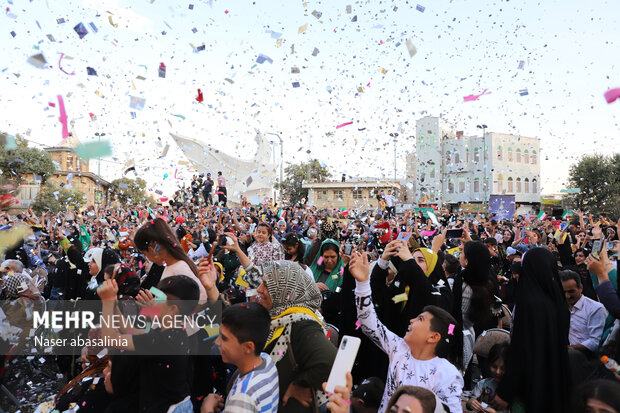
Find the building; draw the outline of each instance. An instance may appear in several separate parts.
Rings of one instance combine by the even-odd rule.
[[[110,183],[89,171],[89,162],[81,160],[72,148],[80,142],[71,136],[53,147],[45,148],[50,154],[53,162],[57,169],[53,176],[47,177],[47,182],[57,188],[63,187],[82,192],[86,197],[86,205],[107,205],[110,198]],[[30,175],[23,177],[17,196],[19,203],[13,207],[19,209],[28,208],[35,199],[39,192],[41,182],[40,177]]]
[[[313,205],[320,209],[323,208],[333,208],[350,209],[357,208],[361,210],[367,210],[376,208],[378,206],[377,195],[383,190],[386,195],[390,189],[397,199],[397,205],[406,202],[406,192],[399,183],[390,181],[366,180],[359,180],[348,182],[318,182],[304,183],[302,187],[308,189],[308,204]]]
[[[516,203],[532,204],[540,202],[540,174],[539,139],[500,133],[483,131],[483,136],[465,136],[453,125],[437,117],[426,116],[416,122],[416,166],[415,193],[416,200],[420,203],[453,204],[466,203],[485,203],[491,194],[515,194]]]

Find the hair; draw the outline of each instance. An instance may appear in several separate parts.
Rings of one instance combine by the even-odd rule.
[[[289,232],[281,241],[282,245],[287,246],[297,246],[296,253],[296,257],[295,261],[303,264],[303,259],[305,254],[306,248],[305,243],[301,242],[297,234],[293,232]]]
[[[460,264],[458,259],[452,255],[445,253],[447,254],[442,254],[444,255],[445,269],[449,274],[455,274],[459,271]]]
[[[153,246],[158,245],[164,248],[174,259],[185,261],[193,273],[198,277],[198,270],[195,264],[187,255],[182,248],[180,243],[170,226],[165,221],[160,218],[156,218],[148,222],[138,229],[134,237],[134,244],[139,251],[143,251],[147,250],[149,246]]]
[[[462,331],[461,326],[449,312],[440,307],[433,305],[428,305],[423,308],[423,312],[429,312],[432,316],[430,323],[430,330],[438,333],[442,336],[435,349],[435,355],[446,359],[457,366],[462,365],[462,335]],[[449,334],[451,324],[455,327],[451,330],[453,334]]]
[[[580,275],[574,271],[570,270],[566,269],[568,270],[563,270],[559,272],[560,279],[562,283],[567,282],[573,279],[576,283],[578,289],[582,286],[582,283]]]
[[[472,292],[469,309],[466,315],[474,324],[488,320],[492,316],[493,292],[492,283],[489,278],[490,266],[490,254],[487,247],[483,243],[476,241],[465,242],[463,253],[468,261],[467,266],[463,272],[463,280],[471,287]]]
[[[351,393],[351,397],[355,397],[364,400],[364,406],[371,409],[379,409],[385,388],[385,382],[381,378],[373,376],[363,380],[362,383],[355,387]]]
[[[9,260],[5,260],[4,264],[8,267],[11,264],[15,266],[15,272],[19,273],[23,273],[24,269],[24,265],[20,260],[12,259],[7,259]]]
[[[225,325],[232,333],[240,343],[251,342],[254,344],[254,353],[256,356],[260,355],[267,341],[270,329],[271,318],[268,311],[260,304],[253,302],[235,304],[225,309],[222,314],[222,325]]]
[[[538,229],[534,229],[529,232],[531,232],[536,234],[538,239],[538,244],[544,244],[546,240],[546,236],[543,235],[543,232]]]
[[[433,413],[437,407],[435,394],[430,390],[421,387],[405,385],[397,388],[391,397],[385,410],[387,413],[396,404],[401,395],[408,395],[416,398],[420,403],[423,413]]]
[[[200,295],[199,287],[196,281],[185,275],[175,275],[166,278],[160,281],[157,288],[167,295],[167,300],[175,300],[174,304],[179,308],[179,312],[183,315],[190,315],[197,306]]]
[[[266,228],[268,232],[268,236],[269,240],[272,240],[273,234],[273,230],[271,226],[271,225],[266,222],[260,222],[257,224],[256,231],[259,227],[263,227]]]
[[[584,257],[586,257],[587,258],[589,254],[588,253],[584,248],[580,248],[576,250],[575,251],[573,255],[573,256],[580,252],[583,253]]]
[[[484,241],[483,240],[484,244],[489,244],[493,246],[497,245],[497,240],[493,237],[487,237]]]
[[[508,356],[508,352],[510,347],[510,343],[498,343],[493,345],[490,350],[488,356],[488,364],[490,365],[499,360],[506,360]]]
[[[603,379],[599,379],[583,383],[574,393],[573,400],[571,404],[573,408],[572,412],[583,412],[588,411],[587,406],[588,399],[592,399],[600,401],[610,406],[616,411],[620,411],[620,384],[616,381]]]
[[[335,244],[330,242],[325,244],[321,247],[320,255],[322,256],[324,252],[329,250],[337,252],[338,257],[340,252],[338,246]]]

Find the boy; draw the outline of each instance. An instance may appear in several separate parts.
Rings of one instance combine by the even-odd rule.
[[[279,400],[279,390],[278,371],[270,356],[261,352],[265,345],[268,337],[271,319],[267,310],[261,304],[251,302],[237,304],[227,308],[223,312],[219,335],[215,343],[219,347],[223,362],[235,365],[238,369],[233,383],[228,394],[224,409],[225,413],[259,412],[276,413],[278,408]],[[215,394],[210,394],[205,399],[201,408],[201,413],[209,413],[221,408],[223,404],[221,397]]]
[[[192,405],[190,398],[190,384],[188,380],[191,371],[190,358],[191,349],[190,340],[185,330],[167,320],[175,319],[180,316],[190,315],[197,304],[200,295],[197,283],[186,275],[175,275],[159,282],[158,289],[166,295],[166,301],[159,298],[155,301],[157,316],[161,321],[161,329],[152,328],[145,333],[133,330],[133,334],[122,334],[110,324],[102,323],[102,338],[107,338],[113,347],[121,350],[132,351],[145,356],[140,358],[139,369],[140,385],[139,412],[174,412],[191,411]],[[99,287],[98,294],[102,301],[102,316],[112,321],[118,290],[116,279],[108,279]]]
[[[433,391],[442,402],[448,406],[451,412],[462,412],[460,397],[462,393],[463,379],[457,368],[446,359],[461,332],[455,320],[449,313],[437,306],[426,306],[421,314],[411,320],[408,333],[402,338],[387,329],[378,319],[372,302],[369,277],[370,271],[367,256],[354,252],[349,267],[351,273],[356,280],[356,302],[359,324],[366,335],[389,356],[389,369],[385,390],[379,411],[384,411],[391,396],[398,387],[404,385],[420,386]],[[414,259],[404,242],[399,249],[398,256],[404,261]]]

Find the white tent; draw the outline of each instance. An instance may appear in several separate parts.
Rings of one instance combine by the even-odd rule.
[[[246,160],[237,158],[222,152],[208,144],[192,139],[171,133],[170,134],[187,158],[200,173],[211,173],[212,178],[216,184],[217,172],[221,171],[226,180],[228,199],[234,203],[240,203],[242,195],[246,197],[249,201],[255,204],[263,202],[265,198],[273,197],[274,186],[276,181],[276,173],[277,165],[271,162],[270,157],[271,149],[269,143],[257,129],[256,141],[257,150],[253,158]]]

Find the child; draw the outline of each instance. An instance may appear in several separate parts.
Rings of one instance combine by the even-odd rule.
[[[189,376],[191,371],[190,357],[191,349],[190,340],[185,330],[165,321],[172,318],[191,314],[197,303],[201,293],[195,280],[185,275],[173,275],[159,282],[158,289],[166,295],[166,301],[155,301],[159,319],[162,320],[161,329],[152,328],[146,333],[135,331],[131,334],[122,334],[111,325],[102,324],[102,338],[107,338],[114,348],[135,352],[140,355],[147,355],[140,358],[139,369],[139,412],[152,412],[171,413],[192,411]],[[115,279],[108,279],[99,287],[98,294],[102,301],[102,316],[111,320],[118,292],[118,285]]]
[[[485,405],[491,402],[495,396],[496,390],[505,372],[505,361],[509,347],[508,343],[499,343],[492,346],[489,352],[488,358],[489,368],[493,377],[479,381],[472,392],[472,397],[468,401],[466,407],[470,410],[477,412],[484,411],[482,412],[493,413],[497,411]]]
[[[369,275],[370,271],[367,256],[355,252],[350,263],[350,272],[356,280],[356,302],[359,322],[363,332],[389,356],[389,368],[386,386],[379,411],[384,412],[392,393],[401,385],[410,385],[424,387],[434,392],[442,402],[448,406],[451,412],[462,412],[460,398],[463,386],[463,378],[455,366],[445,359],[462,332],[453,317],[446,311],[436,306],[426,306],[421,314],[410,322],[409,330],[403,339],[387,329],[378,319],[372,302]],[[400,257],[404,262],[413,259],[407,247],[403,245],[399,252]]]
[[[225,412],[229,413],[254,412],[277,413],[279,401],[279,385],[277,368],[269,355],[261,352],[265,345],[269,334],[271,319],[267,310],[261,304],[249,302],[236,304],[227,308],[223,312],[219,335],[215,343],[219,347],[223,362],[235,365],[238,369],[233,383],[225,404]],[[210,393],[204,400],[201,409],[202,413],[214,412],[222,406],[223,402],[220,396]]]

